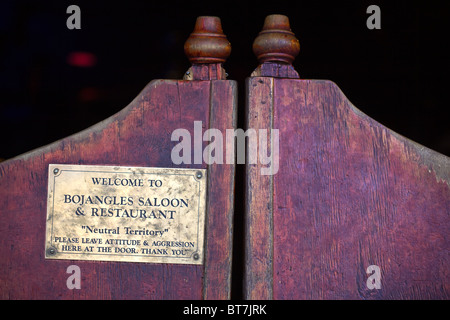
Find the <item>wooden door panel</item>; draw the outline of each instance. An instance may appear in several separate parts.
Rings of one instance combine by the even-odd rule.
[[[325,81],[253,77],[248,80],[249,127],[256,122],[280,130],[279,172],[269,178],[254,176],[251,164],[248,172],[247,185],[251,186],[262,179],[270,180],[260,189],[250,187],[247,193],[248,208],[247,243],[247,271],[246,298],[303,299],[448,299],[448,239],[450,204],[450,162],[449,158],[417,144],[393,132],[356,109],[333,82]],[[382,288],[371,290],[367,287],[366,269],[372,265],[380,266]],[[255,120],[249,117],[256,112],[265,119]]]
[[[171,159],[171,150],[176,143],[170,140],[174,129],[184,128],[194,135],[193,128],[194,121],[202,121],[204,131],[212,125],[233,127],[235,123],[235,105],[236,85],[233,81],[191,81],[160,80],[150,82],[132,103],[119,113],[84,131],[0,164],[0,214],[1,298],[6,299],[175,299],[229,298],[230,293],[230,277],[231,223],[233,211],[234,165],[225,166],[200,164],[174,165]],[[204,266],[188,265],[111,262],[46,260],[44,256],[48,165],[53,164],[76,164],[153,167],[170,167],[209,168],[209,196],[206,233],[210,235],[208,239]],[[68,290],[66,280],[69,276],[65,271],[71,263],[80,266],[82,277],[82,290]],[[210,112],[216,116],[210,121]]]

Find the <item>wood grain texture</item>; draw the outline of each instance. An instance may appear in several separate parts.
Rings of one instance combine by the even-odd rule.
[[[261,64],[252,72],[251,77],[264,77],[287,78],[291,78],[296,79],[300,78],[298,73],[292,65],[283,63],[273,62],[266,62]]]
[[[235,164],[221,164],[213,163],[208,166],[208,211],[207,222],[209,227],[206,231],[206,244],[208,249],[205,258],[205,275],[208,281],[204,284],[204,299],[231,299],[231,289],[232,237],[234,209]],[[211,98],[210,127],[220,130],[223,134],[228,129],[236,128],[237,122],[237,86],[233,86],[229,85],[228,81],[213,81],[211,85]],[[234,108],[230,110],[230,105]]]
[[[211,63],[209,64],[193,64],[184,75],[183,80],[226,80],[227,75],[225,69],[222,67],[222,63]]]
[[[274,299],[449,299],[450,159],[415,143],[393,132],[356,109],[333,82],[273,78],[273,86],[264,88],[264,94],[273,93],[273,127],[280,130],[280,169],[273,179],[273,194],[264,193],[254,196],[261,199],[273,196],[273,211],[261,209],[252,219],[248,229],[257,229],[260,217],[273,215],[273,256],[272,279],[266,280],[266,286],[252,283],[250,287],[263,286],[266,291],[253,298],[266,297],[270,289]],[[367,277],[366,270],[371,264],[381,267],[381,290],[369,290],[366,285]],[[246,273],[258,272],[258,264],[251,261],[267,258],[253,256]],[[253,105],[264,116],[267,104]],[[248,86],[249,96],[261,88]],[[253,184],[253,176],[249,174],[247,184]],[[253,78],[250,83],[257,83],[259,78]]]
[[[273,175],[261,175],[261,163],[249,164],[249,153],[257,154],[258,150],[256,143],[247,143],[246,172],[247,179],[246,186],[245,234],[245,250],[244,299],[272,299],[273,239],[273,218],[272,214],[273,200]],[[272,128],[273,115],[273,78],[265,77],[247,79],[247,128],[258,130]],[[270,143],[267,148],[270,150]]]
[[[79,133],[0,164],[0,299],[201,299],[205,297],[212,299],[228,298],[231,265],[228,259],[231,251],[233,199],[231,195],[234,187],[234,166],[215,171],[210,168],[209,195],[224,205],[207,212],[206,235],[221,235],[217,237],[209,236],[206,243],[206,266],[185,265],[54,260],[44,260],[45,229],[48,163],[158,167],[174,167],[207,168],[207,164],[174,165],[171,160],[171,150],[176,143],[171,141],[172,131],[179,128],[187,129],[193,137],[193,121],[202,121],[204,131],[212,124],[210,117],[214,114],[223,118],[214,120],[214,124],[221,121],[223,126],[233,127],[236,108],[235,97],[236,83],[232,81],[191,81],[157,80],[149,83],[139,95],[125,109],[100,123]],[[67,275],[66,270],[70,264],[77,264],[81,270],[81,290],[69,290],[66,286]],[[219,179],[222,183],[217,190],[214,181]],[[209,290],[217,282],[223,286]],[[216,272],[205,272],[205,268]]]

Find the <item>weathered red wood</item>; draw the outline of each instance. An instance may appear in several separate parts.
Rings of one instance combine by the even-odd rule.
[[[266,16],[262,30],[253,42],[253,51],[260,63],[258,67],[252,72],[251,77],[266,77],[289,78],[301,78],[292,65],[292,63],[300,50],[300,46],[299,41],[291,30],[288,16],[275,14]]]
[[[288,64],[273,62],[265,62],[257,67],[252,73],[250,77],[265,77],[288,78],[292,78],[296,79],[300,78],[298,73],[292,65]]]
[[[226,72],[221,63],[212,63],[208,64],[193,64],[185,74],[183,78],[185,80],[226,80],[227,76]]]
[[[235,100],[236,83],[229,81],[190,81],[159,80],[150,82],[127,108],[100,123],[84,131],[0,164],[0,299],[220,299],[229,297],[231,237],[231,224],[233,208],[234,166],[210,170],[208,191],[211,198],[220,203],[221,207],[213,207],[210,200],[207,221],[206,261],[204,266],[184,265],[83,261],[45,260],[44,253],[48,163],[158,167],[175,167],[206,168],[207,164],[175,166],[171,160],[171,150],[176,143],[171,141],[171,131],[180,128],[187,129],[193,135],[193,121],[202,121],[204,130],[218,123],[233,129],[236,104]],[[70,264],[77,264],[81,270],[81,290],[69,290],[66,286],[67,275],[66,270]],[[212,120],[212,114],[221,117]],[[222,184],[212,183],[220,179]]]
[[[231,53],[231,45],[223,32],[220,18],[212,16],[201,16],[198,17],[193,31],[185,43],[184,48],[185,53],[191,63],[195,64],[224,63]]]
[[[273,178],[273,190],[253,190],[261,193],[248,199],[250,209],[254,198],[263,199],[273,198],[273,207],[248,212],[247,243],[258,241],[254,234],[261,228],[270,232],[267,221],[273,222],[272,243],[264,246],[274,251],[270,280],[260,268],[260,261],[269,258],[268,251],[247,254],[248,259],[247,276],[264,283],[247,282],[247,294],[253,298],[264,298],[272,294],[274,299],[449,299],[449,245],[448,232],[450,225],[450,159],[400,136],[362,113],[352,105],[336,85],[329,81],[319,81],[284,79],[272,79],[273,85],[269,87],[267,78],[251,78],[248,83],[249,99],[249,114],[255,113],[273,120],[273,128],[279,129],[280,138],[279,171]],[[381,289],[368,290],[366,268],[374,264],[381,268]],[[256,93],[273,97],[273,105],[258,103],[258,98],[253,98]],[[252,186],[259,178],[249,174],[247,184]],[[264,288],[265,292],[255,291],[255,288]],[[266,119],[257,121],[271,123]]]
[[[223,32],[220,18],[211,16],[201,16],[198,17],[193,31],[185,43],[184,48],[185,53],[192,65],[190,69],[185,73],[184,79],[189,80],[226,80],[226,73],[222,66],[231,53],[231,45]]]
[[[247,156],[246,169],[246,204],[245,227],[246,236],[245,249],[244,298],[249,299],[272,299],[273,244],[273,221],[271,212],[273,204],[273,175],[261,175],[261,163],[249,164]],[[258,130],[272,128],[273,99],[272,94],[273,78],[259,78],[255,81],[251,77],[247,82],[247,128]],[[258,150],[256,144],[247,144],[247,155],[251,153],[255,154]],[[270,151],[270,141],[267,147]],[[264,108],[258,108],[261,104]]]
[[[300,45],[298,40],[295,36],[290,27],[289,18],[284,15],[275,14],[266,16],[262,30],[253,42],[253,50],[260,64],[268,62],[279,62],[291,65],[300,50]]]
[[[208,212],[207,219],[209,228],[206,231],[206,241],[207,249],[205,259],[205,275],[207,279],[205,283],[203,295],[205,299],[231,299],[231,277],[232,237],[234,208],[235,164],[217,164],[215,163],[208,166],[208,197],[207,202]],[[237,85],[230,86],[229,81],[211,81],[211,96],[210,127],[217,129],[224,133],[227,129],[236,128],[237,124]],[[228,141],[225,143],[232,143]]]

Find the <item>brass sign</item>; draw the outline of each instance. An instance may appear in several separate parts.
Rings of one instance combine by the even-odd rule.
[[[45,258],[50,259],[116,261],[158,263],[203,264],[206,201],[206,169],[185,169],[73,165],[49,164],[49,171]]]

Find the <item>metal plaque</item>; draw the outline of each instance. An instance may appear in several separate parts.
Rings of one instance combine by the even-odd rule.
[[[116,261],[158,263],[203,264],[206,201],[206,169],[187,169],[75,165],[49,164],[49,171],[45,258],[50,259]]]

